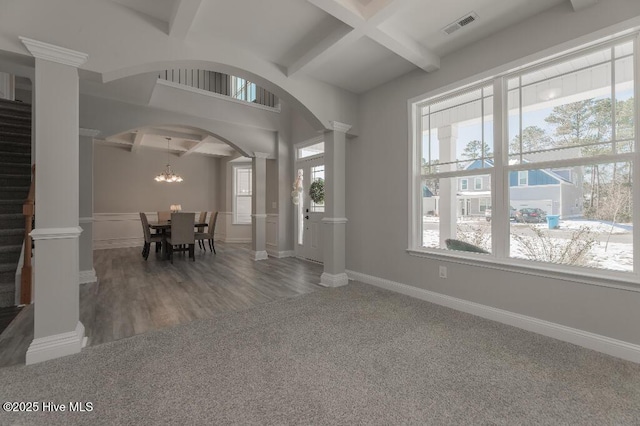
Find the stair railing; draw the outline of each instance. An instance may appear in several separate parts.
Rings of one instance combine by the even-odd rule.
[[[24,251],[23,265],[21,275],[20,304],[30,304],[32,299],[32,239],[30,235],[33,228],[33,220],[35,212],[35,165],[32,165],[32,179],[27,199],[23,204],[23,214],[25,218]]]

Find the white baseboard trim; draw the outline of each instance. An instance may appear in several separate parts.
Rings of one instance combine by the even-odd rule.
[[[79,284],[93,283],[97,282],[97,278],[95,269],[92,268],[91,270],[87,270],[81,271],[79,273]]]
[[[254,261],[267,260],[268,258],[268,256],[267,251],[252,251],[252,257]]]
[[[119,239],[114,239],[94,240],[93,245],[94,250],[135,247],[142,247],[144,244],[144,238],[117,238]]]
[[[547,321],[480,304],[392,281],[348,270],[347,273],[350,279],[358,281],[403,294],[433,303],[499,322],[590,349],[640,364],[640,345],[635,344]]]
[[[280,258],[295,257],[295,253],[293,250],[285,251],[278,251],[273,249],[269,249],[267,246],[267,252],[269,256],[276,258]]]
[[[84,337],[85,329],[82,323],[79,320],[74,331],[59,334],[40,338],[35,338],[30,345],[26,354],[26,364],[29,365],[73,354],[80,352],[85,341]]]
[[[335,274],[329,274],[325,272],[321,274],[321,278],[320,285],[327,287],[338,287],[343,286],[348,284],[349,278],[347,273]]]

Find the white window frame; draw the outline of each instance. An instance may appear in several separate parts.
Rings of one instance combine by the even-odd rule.
[[[528,178],[529,170],[522,170],[517,172],[518,186],[528,186]]]
[[[475,177],[474,180],[474,190],[482,190],[483,188],[482,177]]]
[[[634,95],[636,115],[640,114],[640,44],[638,32],[617,38],[610,38],[602,42],[595,41],[588,47],[576,46],[569,54],[558,51],[554,58],[533,64],[521,60],[517,71],[512,72],[504,68],[504,72],[459,88],[453,92],[450,86],[408,100],[409,122],[409,220],[407,253],[414,256],[482,267],[570,281],[592,285],[619,288],[640,292],[640,207],[632,210],[632,220],[635,225],[633,232],[633,272],[626,272],[538,262],[510,257],[509,248],[510,232],[509,225],[509,172],[566,166],[570,167],[581,161],[564,160],[550,161],[533,164],[520,164],[510,165],[507,160],[508,153],[503,151],[508,145],[508,131],[507,127],[508,113],[506,106],[507,78],[516,74],[523,74],[536,67],[542,67],[576,56],[583,56],[589,52],[633,40],[634,48]],[[422,118],[422,106],[425,102],[437,98],[452,97],[463,91],[468,91],[487,85],[488,80],[493,82],[494,107],[494,167],[487,171],[491,178],[492,202],[492,252],[487,255],[440,249],[421,247],[422,221],[421,189],[422,185],[422,136],[421,132]],[[636,124],[633,153],[609,155],[604,158],[594,159],[594,163],[607,163],[625,160],[633,164],[633,181],[640,181],[640,126]],[[640,201],[640,185],[632,185],[632,198]],[[467,82],[474,80],[470,77]]]
[[[469,187],[468,184],[468,179],[462,179],[460,180],[461,184],[460,187],[462,191],[467,191]]]
[[[238,212],[237,205],[238,198],[247,198],[251,199],[253,190],[252,185],[252,173],[253,175],[252,166],[250,163],[243,163],[241,164],[234,164],[232,167],[232,223],[234,225],[251,225],[252,221],[251,219],[252,211],[249,212],[249,220],[245,221],[239,220],[238,216]],[[249,194],[237,194],[237,176],[238,170],[242,170],[240,169],[246,170],[248,169],[250,173],[249,176],[249,181],[250,189]]]

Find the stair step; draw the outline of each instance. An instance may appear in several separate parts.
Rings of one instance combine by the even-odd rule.
[[[8,213],[6,214],[0,214],[0,229],[24,229],[25,221],[24,216],[19,213]]]
[[[3,132],[11,133],[24,134],[31,135],[31,124],[29,123],[9,122],[5,122],[0,125],[0,133],[5,133]]]
[[[25,200],[18,200],[14,199],[12,200],[0,200],[0,213],[4,214],[7,213],[22,213],[22,207]]]
[[[3,99],[0,99],[0,109],[14,110],[16,111],[27,112],[31,113],[32,107],[31,109],[31,104]]]
[[[15,283],[0,285],[0,307],[6,307],[15,306]]]
[[[29,191],[29,186],[9,187],[5,186],[5,187],[0,188],[0,199],[9,200],[22,199],[23,201],[27,198]]]
[[[0,229],[0,245],[4,246],[9,245],[17,245],[22,243],[24,239],[24,229]]]
[[[0,109],[0,127],[2,127],[5,123],[8,124],[12,123],[26,125],[31,127],[32,121],[31,116],[20,112],[16,112],[11,110],[6,110]]]
[[[3,163],[26,164],[31,165],[31,153],[21,153],[5,151],[1,145],[0,147],[0,159]]]
[[[2,158],[0,158],[0,169],[3,173],[10,174],[31,175],[31,164],[23,163],[10,163],[2,161],[1,162]]]
[[[28,143],[24,142],[8,141],[0,141],[0,149],[4,152],[9,152],[26,153],[31,154],[31,146],[30,142]]]
[[[2,272],[15,271],[17,268],[17,263],[0,263],[0,272]]]
[[[19,133],[4,132],[0,131],[0,142],[13,142],[20,143],[31,146],[31,134]]]
[[[31,176],[24,174],[8,174],[0,173],[0,191],[3,186],[30,186],[31,182]]]
[[[21,253],[22,249],[22,245],[7,245],[5,246],[0,246],[0,263],[18,263]]]

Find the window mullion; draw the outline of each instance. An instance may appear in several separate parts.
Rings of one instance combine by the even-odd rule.
[[[632,213],[633,235],[633,271],[637,276],[640,271],[640,208],[638,208],[638,203],[640,199],[640,185],[636,184],[640,181],[640,171],[638,167],[640,164],[640,134],[639,127],[635,121],[634,126],[634,160],[632,164]],[[640,54],[638,54],[640,47],[639,34],[634,39],[633,51],[634,57],[634,72],[633,76],[634,88],[634,115],[637,117],[640,110]],[[611,83],[615,84],[615,81]]]
[[[508,153],[507,147],[508,137],[508,129],[507,90],[505,78],[496,78],[494,82],[493,92],[494,96],[493,106],[494,128],[494,166],[491,179],[492,191],[492,251],[498,259],[504,259],[508,257],[509,251],[509,223],[508,201],[509,193],[507,161]]]

